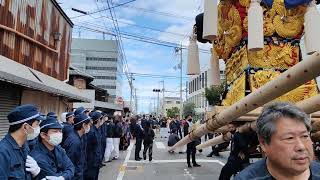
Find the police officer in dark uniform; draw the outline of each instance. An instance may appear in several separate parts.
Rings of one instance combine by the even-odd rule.
[[[74,120],[75,121],[74,128],[74,129],[69,135],[66,139],[62,146],[65,150],[68,156],[72,162],[75,168],[75,172],[73,180],[83,180],[84,178],[84,171],[86,167],[86,151],[85,143],[83,138],[84,134],[89,132],[90,130],[91,118],[88,116],[82,113],[77,115]]]
[[[38,136],[40,130],[39,123],[40,119],[40,114],[35,106],[29,104],[16,107],[11,111],[7,117],[9,121],[9,131],[7,135],[0,142],[0,179],[2,180],[10,179],[29,180],[33,177],[36,177],[40,172],[40,168],[37,163],[32,157],[28,155],[29,149],[26,141],[31,140]]]
[[[107,126],[106,128],[107,124],[106,121],[108,117],[107,116],[105,113],[101,113],[102,115],[101,124],[99,130],[99,131],[101,135],[101,166],[105,166],[106,165],[103,161],[106,148],[106,136]]]
[[[67,137],[69,133],[73,131],[74,127],[73,128],[74,120],[74,113],[72,112],[68,112],[66,115],[66,122],[64,122],[62,123],[63,127],[62,132],[63,134],[62,145],[63,143]]]
[[[62,126],[56,118],[51,117],[47,117],[46,120],[40,123],[40,129],[41,127],[39,138],[38,137],[39,142],[35,146],[31,153],[31,154],[38,163],[38,164],[41,169],[40,173],[38,176],[39,179],[47,178],[45,179],[64,180],[71,180],[74,175],[74,166],[71,161],[66,154],[65,150],[59,146],[62,140]]]
[[[101,134],[99,131],[100,124],[102,116],[102,114],[98,112],[93,112],[89,115],[93,121],[93,125],[87,135],[87,147],[86,151],[87,159],[87,169],[85,175],[85,179],[88,180],[98,180],[99,175],[99,171],[101,163],[101,153],[102,155],[101,149],[102,151],[101,144]]]

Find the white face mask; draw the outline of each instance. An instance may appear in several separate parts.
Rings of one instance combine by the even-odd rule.
[[[90,130],[90,125],[89,128],[85,128],[85,133],[88,133]]]
[[[40,127],[39,126],[35,128],[33,128],[33,127],[29,125],[33,130],[33,133],[29,134],[26,132],[27,136],[27,140],[29,140],[27,141],[35,139],[40,133]]]
[[[63,134],[59,132],[58,133],[50,134],[49,136],[50,140],[49,138],[49,143],[54,146],[55,146],[59,145],[62,141]]]

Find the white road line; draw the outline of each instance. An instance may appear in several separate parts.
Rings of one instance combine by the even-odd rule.
[[[153,160],[155,164],[156,163],[185,163],[187,162],[186,159],[176,159],[174,160]],[[213,160],[201,159],[197,159],[199,160],[195,160],[200,163],[202,162],[207,163],[216,163],[221,165],[222,166],[226,165],[222,162],[218,160]],[[147,162],[139,161],[130,160],[126,163],[138,163],[142,164]]]
[[[166,147],[163,142],[155,142],[157,148],[160,149],[166,149]]]
[[[121,167],[118,175],[117,180],[123,180],[123,178],[125,174],[125,166],[126,168],[128,161],[129,163],[129,157],[130,159],[131,152],[133,148],[133,145],[136,143],[132,141],[130,144],[130,146],[128,148],[126,156],[124,162],[122,166],[122,169]]]

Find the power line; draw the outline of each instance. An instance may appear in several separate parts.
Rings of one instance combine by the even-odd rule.
[[[69,18],[72,19],[73,19],[85,16],[90,15],[104,11],[109,10],[111,9],[109,8],[113,8],[125,5],[126,4],[128,4],[137,0],[132,0],[124,3],[123,3],[115,5],[115,6],[102,9],[99,10],[99,9],[95,11],[91,12],[85,12],[85,14],[73,17]]]
[[[131,34],[123,31],[121,33],[123,36],[123,38],[140,41],[143,42],[158,45],[173,48],[177,48],[175,47],[181,46],[179,44],[171,42],[165,41],[160,40],[149,37],[138,35]],[[88,26],[74,25],[85,29],[86,29],[90,31],[103,33],[107,31],[101,30],[99,30],[87,27]],[[210,54],[212,53],[208,50],[202,49],[199,48],[199,52],[206,53],[206,54]],[[182,46],[182,49],[187,49],[187,46]],[[94,25],[99,28],[99,25]],[[91,24],[93,23],[88,23]],[[106,32],[109,33],[111,32]]]
[[[126,21],[116,20],[119,22],[123,24],[124,24],[137,27],[139,28],[146,29],[159,32],[170,34],[178,36],[185,37],[189,36],[190,35],[184,34],[183,34],[172,32],[162,30],[151,27],[139,25],[131,23],[125,22]],[[92,18],[95,19],[106,18],[110,20],[111,20],[111,18],[106,16],[98,16],[100,17],[96,17]],[[84,21],[86,22],[82,22],[82,23],[86,23],[89,21]]]

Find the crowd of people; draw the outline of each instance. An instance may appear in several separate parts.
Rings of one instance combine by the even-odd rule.
[[[7,117],[9,122],[9,129],[7,134],[0,142],[0,179],[30,179],[67,180],[97,180],[99,176],[99,169],[108,163],[119,158],[119,150],[126,150],[130,144],[130,140],[132,136],[130,130],[130,121],[119,114],[110,116],[100,111],[91,111],[81,107],[72,112],[63,113],[59,119],[55,112],[51,112],[46,115],[41,114],[35,106],[29,104],[16,107],[11,111]]]

